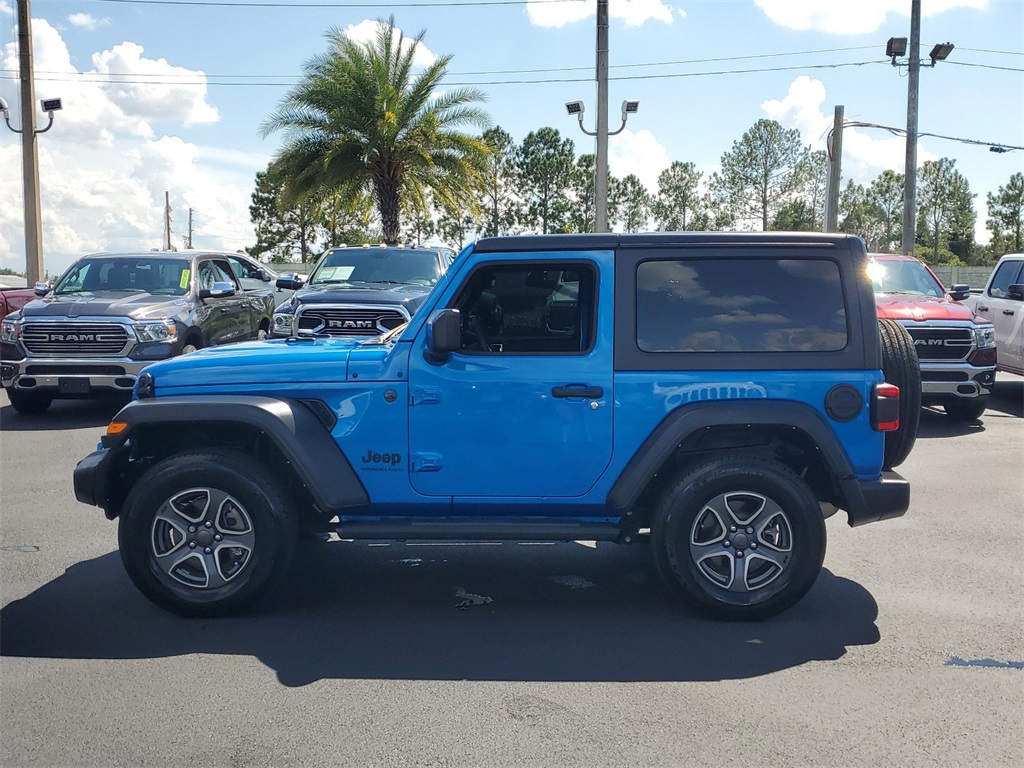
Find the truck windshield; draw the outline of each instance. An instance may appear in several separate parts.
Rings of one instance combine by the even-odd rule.
[[[54,290],[55,294],[91,293],[100,291],[137,292],[173,296],[183,296],[188,292],[190,281],[190,262],[186,259],[174,259],[138,257],[87,258],[72,266],[59,281]]]
[[[876,293],[894,293],[942,297],[945,293],[943,287],[922,263],[914,261],[870,261],[867,271],[873,282]]]
[[[309,284],[340,283],[370,283],[432,285],[442,276],[437,254],[433,251],[384,248],[347,248],[331,250],[324,256],[310,279]]]

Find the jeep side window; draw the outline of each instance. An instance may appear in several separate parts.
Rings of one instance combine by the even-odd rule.
[[[526,354],[578,354],[588,351],[592,345],[596,283],[594,267],[584,264],[504,264],[484,267],[475,271],[456,299],[455,306],[462,314],[462,349],[465,353]]]
[[[838,264],[825,259],[719,259],[695,258],[645,261],[638,265],[636,276],[637,345],[646,352],[819,352],[845,349],[848,337],[845,306]]]
[[[1005,297],[1007,288],[1011,285],[1019,282],[1017,276],[1021,269],[1021,262],[1013,261],[1005,261],[998,269],[992,279],[989,289],[989,295],[995,298],[1000,298]]]

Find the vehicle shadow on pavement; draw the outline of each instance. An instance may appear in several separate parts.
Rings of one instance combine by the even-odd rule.
[[[987,407],[988,411],[995,411],[999,413],[1024,419],[1024,379],[1016,378],[1009,381],[997,381]]]
[[[72,566],[60,577],[0,610],[0,656],[76,659],[141,659],[200,653],[252,655],[274,670],[283,686],[301,686],[325,679],[475,680],[480,681],[708,681],[756,677],[814,661],[840,659],[850,646],[875,644],[879,639],[876,601],[863,586],[823,570],[811,592],[796,607],[764,623],[715,622],[682,610],[659,580],[645,547],[587,546],[570,543],[544,545],[384,546],[336,542],[309,546],[299,559],[304,565],[275,596],[244,616],[215,620],[178,618],[153,606],[132,587],[115,552]],[[494,602],[456,609],[464,593],[489,597]]]
[[[0,432],[63,430],[96,427],[105,427],[122,407],[126,404],[127,399],[108,398],[91,400],[55,400],[47,411],[37,414],[21,414],[5,401],[0,410]]]
[[[918,438],[935,438],[952,437],[982,433],[985,429],[984,416],[980,419],[969,421],[961,421],[948,417],[941,408],[924,407],[921,411],[920,422],[917,435]]]

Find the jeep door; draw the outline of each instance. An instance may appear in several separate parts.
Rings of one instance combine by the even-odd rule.
[[[419,330],[410,360],[410,465],[412,486],[421,494],[453,497],[456,510],[483,497],[522,498],[583,496],[600,478],[612,454],[612,256],[611,252],[481,254],[449,285],[434,308],[458,308],[461,318],[461,346],[443,361],[427,360],[427,326]],[[598,304],[607,308],[602,318],[598,316]],[[564,298],[574,292],[574,307]]]

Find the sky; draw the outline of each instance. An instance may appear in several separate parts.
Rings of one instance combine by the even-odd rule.
[[[181,248],[192,209],[194,247],[238,250],[256,242],[248,212],[256,172],[265,169],[280,145],[280,134],[261,139],[260,126],[301,76],[305,61],[327,50],[325,32],[336,28],[359,40],[371,39],[378,20],[394,15],[394,25],[409,37],[425,31],[419,62],[451,54],[447,85],[474,84],[486,94],[490,119],[520,142],[528,132],[551,125],[573,140],[578,154],[594,152],[594,143],[565,112],[564,102],[581,98],[586,103],[585,126],[595,129],[595,0],[398,0],[391,2],[232,0],[35,0],[31,3],[36,99],[62,98],[52,129],[38,138],[45,268],[55,274],[88,252],[146,250],[162,246],[165,191],[171,199],[173,245]],[[659,173],[673,161],[693,162],[707,177],[720,168],[720,158],[758,119],[770,118],[799,131],[804,143],[821,150],[839,104],[848,120],[906,128],[907,68],[894,68],[884,54],[889,37],[909,37],[910,0],[610,0],[610,126],[616,129],[623,98],[641,99],[624,132],[609,140],[610,170],[616,177],[634,173],[653,191]],[[921,136],[918,161],[952,158],[976,195],[978,242],[987,242],[985,197],[1024,169],[1024,151],[990,152],[989,143],[1024,147],[1024,0],[922,0],[922,58],[940,41],[956,45],[948,60],[920,71],[919,131],[981,142],[973,144]],[[20,137],[0,124],[0,267],[25,269]],[[843,182],[868,183],[885,169],[904,170],[905,140],[878,128],[846,128],[843,141]],[[0,0],[0,94],[10,105],[12,125],[20,127],[16,0]],[[46,127],[47,116],[39,111],[38,128]]]

